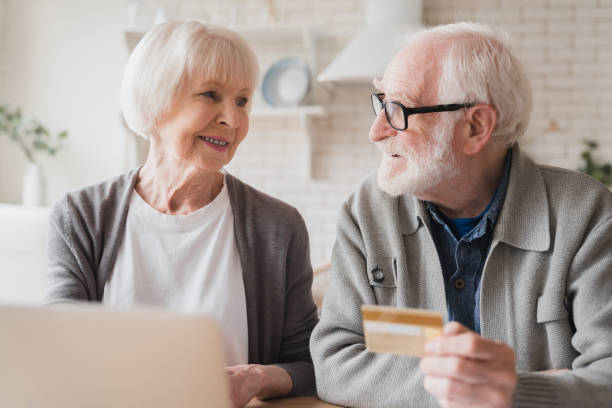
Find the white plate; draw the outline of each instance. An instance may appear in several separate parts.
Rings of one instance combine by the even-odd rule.
[[[307,65],[302,59],[296,58],[286,58],[280,60],[271,66],[264,76],[262,86],[262,92],[264,100],[270,105],[276,107],[283,107],[296,106],[301,103],[309,91],[310,83],[310,73]]]

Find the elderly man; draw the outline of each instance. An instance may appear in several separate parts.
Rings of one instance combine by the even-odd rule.
[[[612,193],[593,179],[572,171],[536,165],[519,148],[517,142],[527,128],[531,110],[531,91],[522,65],[509,48],[507,35],[484,25],[463,23],[432,28],[409,38],[387,68],[372,101],[376,115],[369,137],[384,153],[378,173],[366,178],[341,209],[333,258],[333,278],[324,302],[321,320],[312,335],[311,344],[319,395],[324,400],[353,407],[420,407],[440,405],[446,407],[493,407],[610,406],[612,397]],[[437,310],[448,320],[442,335],[428,342],[424,359],[366,351],[360,309],[362,303]]]

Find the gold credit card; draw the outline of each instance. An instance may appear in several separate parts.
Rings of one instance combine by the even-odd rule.
[[[430,339],[441,334],[443,325],[443,318],[441,313],[428,310],[387,307],[389,306],[362,305],[363,328],[365,336],[367,349],[371,352],[389,353],[420,357],[424,356],[424,345]]]

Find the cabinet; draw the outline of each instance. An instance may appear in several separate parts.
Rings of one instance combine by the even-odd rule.
[[[42,304],[44,292],[47,281],[47,241],[48,207],[26,207],[8,204],[0,204],[0,255],[0,303],[35,304]]]

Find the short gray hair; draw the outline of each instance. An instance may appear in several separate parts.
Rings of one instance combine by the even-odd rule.
[[[133,51],[126,64],[120,91],[120,107],[126,123],[131,130],[148,139],[154,131],[157,119],[165,113],[169,112],[181,90],[194,79],[214,80],[224,83],[243,86],[252,90],[256,87],[259,74],[259,66],[256,56],[245,40],[233,31],[217,26],[209,25],[194,21],[173,21],[160,24],[147,33]]]
[[[438,104],[475,102],[491,104],[497,111],[497,124],[492,136],[492,143],[509,147],[516,143],[525,132],[528,126],[532,110],[532,91],[524,66],[514,53],[510,35],[504,30],[479,23],[462,22],[432,27],[405,39],[404,43],[433,39],[448,41],[448,47],[440,62],[440,75],[438,83]]]

